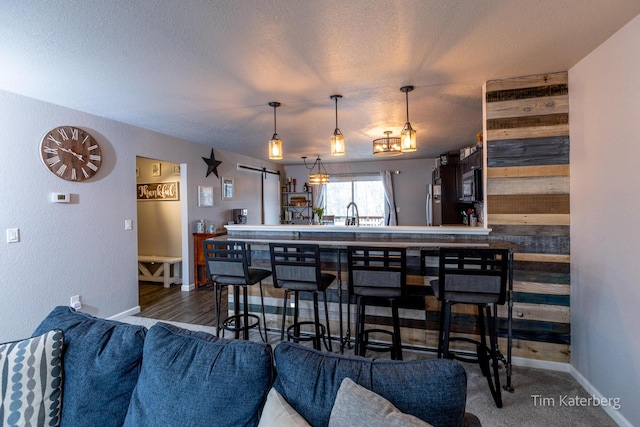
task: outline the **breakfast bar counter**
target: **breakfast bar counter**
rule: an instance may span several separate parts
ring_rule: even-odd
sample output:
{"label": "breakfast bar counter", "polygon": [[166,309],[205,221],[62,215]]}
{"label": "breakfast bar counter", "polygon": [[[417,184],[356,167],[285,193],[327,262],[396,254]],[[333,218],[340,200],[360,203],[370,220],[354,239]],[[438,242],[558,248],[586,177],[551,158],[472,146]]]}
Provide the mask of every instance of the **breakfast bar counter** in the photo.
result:
{"label": "breakfast bar counter", "polygon": [[[227,234],[214,240],[242,240],[250,246],[251,263],[254,267],[270,269],[269,243],[297,243],[318,244],[323,252],[323,270],[336,274],[337,279],[330,289],[328,296],[331,314],[331,331],[340,331],[338,339],[342,345],[349,344],[351,321],[354,317],[347,293],[346,248],[352,245],[402,247],[407,249],[407,285],[412,289],[410,303],[400,310],[403,347],[432,350],[437,346],[440,304],[434,296],[429,285],[430,281],[437,278],[438,252],[439,247],[460,247],[505,248],[512,252],[516,249],[512,244],[490,238],[491,230],[483,227],[457,226],[394,226],[380,227],[313,225],[261,225],[234,224],[225,226]],[[282,291],[273,287],[270,278],[264,280],[265,308],[268,329],[279,330],[282,313]],[[381,328],[391,328],[390,315],[384,307],[367,316],[367,322]],[[261,308],[258,291],[252,291],[249,311],[259,313]],[[310,306],[301,310],[301,317],[311,316],[310,301],[302,301]],[[464,325],[462,329],[472,333],[476,325]],[[510,308],[507,318],[509,325],[512,317]],[[459,350],[472,350],[462,344]],[[507,341],[509,334],[505,333],[502,338]],[[506,341],[504,347],[512,347]]]}

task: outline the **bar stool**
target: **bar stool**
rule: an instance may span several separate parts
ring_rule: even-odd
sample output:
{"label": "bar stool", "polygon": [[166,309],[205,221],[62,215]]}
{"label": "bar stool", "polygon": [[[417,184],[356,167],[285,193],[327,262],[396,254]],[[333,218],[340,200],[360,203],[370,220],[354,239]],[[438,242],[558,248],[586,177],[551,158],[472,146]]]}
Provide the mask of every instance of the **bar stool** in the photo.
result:
{"label": "bar stool", "polygon": [[[398,307],[401,299],[406,293],[406,248],[380,247],[348,246],[347,251],[349,291],[349,297],[355,296],[357,304],[355,342],[355,355],[364,356],[367,349],[374,351],[391,351],[391,359],[403,360],[402,351]],[[393,332],[383,329],[365,329],[365,313],[367,304],[372,305],[387,305],[391,307],[393,328]],[[371,342],[369,335],[375,333],[381,333],[391,335],[392,345],[387,345]]]}
{"label": "bar stool", "polygon": [[[438,349],[438,357],[451,358],[479,364],[482,372],[487,378],[491,392],[497,407],[502,408],[500,381],[498,369],[499,361],[504,359],[498,348],[497,337],[497,305],[505,304],[509,264],[509,251],[505,249],[475,248],[440,248],[439,253],[439,279],[430,281],[431,286],[436,297],[441,303]],[[451,317],[451,307],[456,304],[475,304],[478,309],[477,320],[480,338],[476,340],[464,337],[450,337]],[[476,345],[476,356],[449,352],[449,343],[456,340],[469,342]],[[486,337],[487,331],[489,335],[489,346],[487,346]],[[485,328],[485,319],[489,326]]]}
{"label": "bar stool", "polygon": [[[216,319],[216,335],[220,337],[220,330],[227,330],[235,332],[235,338],[239,339],[241,331],[244,340],[249,340],[249,329],[257,327],[262,339],[266,342],[266,326],[262,284],[262,280],[270,276],[271,272],[267,270],[249,267],[248,255],[245,242],[228,240],[224,241],[204,240],[203,245],[205,262],[210,282],[214,282]],[[248,287],[256,284],[259,283],[260,291],[262,320],[265,330],[265,337],[260,329],[260,320],[258,316],[249,314],[248,297]],[[220,328],[220,309],[222,289],[232,285],[234,289],[234,314],[224,319]],[[240,287],[243,292],[243,310],[240,314]]]}
{"label": "bar stool", "polygon": [[[319,245],[313,244],[289,244],[269,243],[274,287],[284,289],[283,315],[281,333],[281,340],[284,340],[288,301],[290,292],[294,293],[294,318],[293,323],[287,330],[287,338],[295,342],[306,341],[313,341],[313,345],[316,350],[321,350],[320,342],[322,338],[328,351],[332,351],[331,336],[329,322],[329,316],[326,290],[337,277],[332,274],[321,272],[321,265]],[[311,293],[313,298],[314,321],[299,321],[299,296],[301,292]],[[319,322],[318,296],[319,292],[323,294],[326,322],[326,326]],[[302,335],[300,329],[305,326],[313,326],[313,333]]]}

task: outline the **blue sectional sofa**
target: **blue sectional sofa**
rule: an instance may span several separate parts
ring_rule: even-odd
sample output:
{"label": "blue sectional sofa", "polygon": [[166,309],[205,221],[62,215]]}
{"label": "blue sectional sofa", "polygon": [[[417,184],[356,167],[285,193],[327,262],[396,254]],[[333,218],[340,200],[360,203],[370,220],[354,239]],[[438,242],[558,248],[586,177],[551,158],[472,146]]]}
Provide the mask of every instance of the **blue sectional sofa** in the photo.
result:
{"label": "blue sectional sofa", "polygon": [[348,426],[368,425],[367,417],[373,417],[379,424],[412,425],[454,426],[479,425],[477,418],[465,413],[466,375],[461,365],[450,360],[402,361],[373,361],[366,358],[325,353],[287,342],[280,343],[273,349],[269,344],[217,338],[204,332],[194,332],[161,322],[150,328],[97,318],[66,307],[56,307],[40,324],[30,339],[13,343],[0,344],[0,376],[2,380],[0,407],[0,424],[22,425],[101,426],[233,426]]}

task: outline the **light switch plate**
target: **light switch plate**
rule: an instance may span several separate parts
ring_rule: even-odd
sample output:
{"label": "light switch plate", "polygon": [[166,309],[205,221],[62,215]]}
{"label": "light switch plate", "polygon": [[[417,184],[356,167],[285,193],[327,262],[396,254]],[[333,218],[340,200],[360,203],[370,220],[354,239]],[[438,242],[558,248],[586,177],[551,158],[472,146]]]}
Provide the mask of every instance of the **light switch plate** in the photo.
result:
{"label": "light switch plate", "polygon": [[126,219],[125,222],[125,230],[131,230],[133,229],[132,220],[130,219]]}
{"label": "light switch plate", "polygon": [[20,241],[19,230],[18,228],[11,228],[6,230],[6,237],[7,243],[15,243]]}

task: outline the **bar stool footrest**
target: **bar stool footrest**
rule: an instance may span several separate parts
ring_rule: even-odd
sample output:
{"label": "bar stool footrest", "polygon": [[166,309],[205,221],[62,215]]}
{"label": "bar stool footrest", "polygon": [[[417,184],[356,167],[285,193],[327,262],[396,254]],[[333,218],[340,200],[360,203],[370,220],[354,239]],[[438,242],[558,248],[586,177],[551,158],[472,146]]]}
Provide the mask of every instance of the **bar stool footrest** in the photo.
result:
{"label": "bar stool footrest", "polygon": [[250,321],[248,325],[243,325],[242,320],[243,322],[244,314],[236,314],[238,315],[233,315],[223,320],[222,325],[222,329],[233,332],[242,331],[258,327],[259,329],[260,319],[257,315],[249,314],[248,317],[251,320],[256,320],[253,322]]}
{"label": "bar stool footrest", "polygon": [[387,330],[381,329],[367,329],[362,332],[363,338],[362,342],[365,349],[376,352],[393,352],[393,342],[389,343],[379,342],[370,342],[369,338],[369,334],[374,333],[380,333],[388,335],[393,338],[393,332]]}
{"label": "bar stool footrest", "polygon": [[324,324],[319,324],[320,332],[320,336],[316,338],[315,331],[307,332],[303,334],[295,335],[295,328],[303,326],[313,326],[315,329],[315,322],[309,321],[304,321],[293,324],[287,328],[286,332],[287,334],[287,339],[296,343],[303,342],[312,341],[316,339],[319,339],[326,335],[326,330]]}

